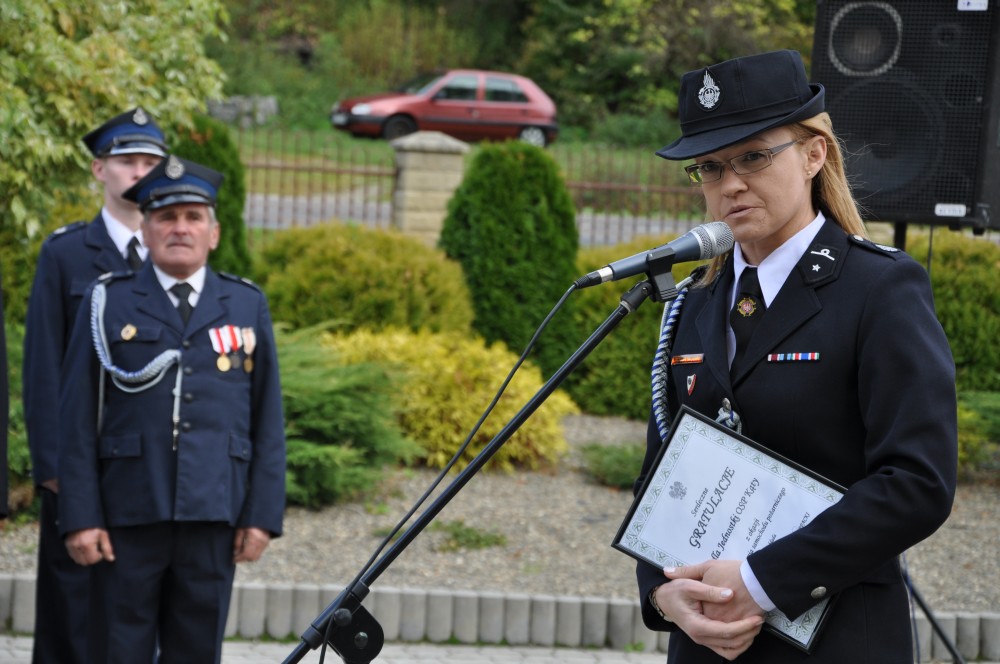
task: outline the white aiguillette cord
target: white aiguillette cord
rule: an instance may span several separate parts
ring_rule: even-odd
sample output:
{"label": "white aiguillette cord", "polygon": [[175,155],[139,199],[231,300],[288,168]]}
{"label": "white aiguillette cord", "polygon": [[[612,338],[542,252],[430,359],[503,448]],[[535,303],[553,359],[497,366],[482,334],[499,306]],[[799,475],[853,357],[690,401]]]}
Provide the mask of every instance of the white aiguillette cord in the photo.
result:
{"label": "white aiguillette cord", "polygon": [[[137,393],[147,390],[161,381],[170,367],[175,363],[179,364],[182,352],[178,349],[165,350],[139,371],[126,371],[113,365],[103,318],[107,297],[106,288],[103,282],[99,282],[93,287],[91,307],[91,331],[95,350],[101,365],[119,389],[128,393]],[[177,449],[180,398],[183,372],[178,368],[174,390],[173,419],[173,450]],[[97,420],[97,429],[99,433],[102,426],[105,385],[103,380],[99,380],[99,394]]]}

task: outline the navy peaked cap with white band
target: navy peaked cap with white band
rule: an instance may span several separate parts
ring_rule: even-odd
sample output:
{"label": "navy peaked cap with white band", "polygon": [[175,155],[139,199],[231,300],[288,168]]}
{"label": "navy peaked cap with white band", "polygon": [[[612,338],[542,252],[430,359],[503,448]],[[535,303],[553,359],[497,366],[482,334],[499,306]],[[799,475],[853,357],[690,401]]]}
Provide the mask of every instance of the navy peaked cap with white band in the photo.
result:
{"label": "navy peaked cap with white band", "polygon": [[150,115],[140,107],[118,115],[86,135],[82,139],[95,158],[126,154],[149,154],[162,157],[167,156],[167,148],[163,132]]}
{"label": "navy peaked cap with white band", "polygon": [[143,212],[181,203],[196,203],[215,207],[218,190],[225,178],[221,173],[200,164],[186,160],[175,155],[170,155],[144,177],[129,189],[122,194],[125,199],[135,202]]}

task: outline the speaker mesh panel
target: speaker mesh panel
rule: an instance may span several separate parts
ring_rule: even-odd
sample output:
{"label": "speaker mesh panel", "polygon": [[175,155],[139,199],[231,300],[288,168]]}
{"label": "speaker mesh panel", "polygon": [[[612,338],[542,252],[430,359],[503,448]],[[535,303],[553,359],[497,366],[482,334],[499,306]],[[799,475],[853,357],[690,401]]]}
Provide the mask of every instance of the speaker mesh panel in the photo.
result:
{"label": "speaker mesh panel", "polygon": [[818,0],[811,78],[827,88],[827,109],[846,148],[848,176],[867,220],[878,221],[951,224],[957,217],[972,216],[976,210],[977,184],[993,72],[995,0],[979,11],[960,11],[955,0],[918,1],[910,0],[850,2]]}

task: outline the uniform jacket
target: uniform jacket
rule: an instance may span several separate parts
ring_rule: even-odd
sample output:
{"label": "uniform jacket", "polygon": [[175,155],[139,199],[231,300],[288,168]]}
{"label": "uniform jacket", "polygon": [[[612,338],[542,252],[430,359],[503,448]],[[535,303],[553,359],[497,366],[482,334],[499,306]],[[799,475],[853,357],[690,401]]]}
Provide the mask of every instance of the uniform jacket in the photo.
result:
{"label": "uniform jacket", "polygon": [[[703,363],[671,365],[667,396],[672,417],[683,403],[714,419],[727,401],[743,421],[743,434],[849,489],[844,497],[803,528],[752,553],[748,562],[768,596],[786,616],[795,618],[817,602],[816,595],[839,596],[809,662],[877,664],[912,662],[906,593],[896,557],[932,533],[949,517],[956,482],[957,425],[954,365],[946,337],[935,315],[927,272],[908,255],[844,233],[835,223],[827,221],[786,281],[758,325],[738,374],[730,379],[725,338],[733,277],[732,257],[714,285],[690,290],[680,311],[671,356],[704,354]],[[737,662],[801,662],[803,654],[764,631]],[[646,599],[652,588],[664,581],[662,571],[640,562],[637,570],[645,623],[654,630],[674,629],[657,615]],[[694,663],[723,661],[678,631],[671,638],[671,661]],[[651,422],[641,483],[661,443],[655,424]],[[819,353],[818,360],[778,361],[774,354]]]}
{"label": "uniform jacket", "polygon": [[107,232],[103,217],[99,213],[91,223],[78,222],[57,230],[43,243],[38,260],[27,313],[23,365],[23,401],[34,479],[37,484],[57,477],[59,380],[65,351],[80,303],[88,286],[99,276],[108,272],[129,270],[129,266],[117,249]]}
{"label": "uniform jacket", "polygon": [[[126,394],[107,379],[102,430],[97,431],[99,365],[90,331],[91,288],[82,304],[67,353],[60,408],[64,415],[60,424],[59,496],[60,530],[63,534],[84,528],[140,525],[173,520],[225,522],[235,527],[258,527],[280,536],[285,494],[285,447],[280,385],[272,325],[265,297],[254,284],[208,270],[204,289],[186,326],[148,263],[138,272],[106,279],[107,299],[104,321],[113,365],[127,371],[138,371],[166,349],[181,349],[180,368],[175,363],[158,384],[142,392]],[[209,330],[227,326],[253,329],[257,341],[251,355],[241,348],[228,371],[220,370]],[[178,369],[183,372],[176,449],[173,432],[174,387]]]}

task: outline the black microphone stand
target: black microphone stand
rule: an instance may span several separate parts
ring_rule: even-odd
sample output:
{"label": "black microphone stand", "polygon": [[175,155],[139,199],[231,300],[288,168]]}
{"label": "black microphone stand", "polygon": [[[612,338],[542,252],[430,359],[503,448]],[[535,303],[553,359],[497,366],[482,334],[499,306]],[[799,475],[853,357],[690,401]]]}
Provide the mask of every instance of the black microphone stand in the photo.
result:
{"label": "black microphone stand", "polygon": [[383,630],[376,620],[361,604],[371,585],[517,430],[624,318],[639,307],[648,298],[663,302],[676,296],[678,292],[671,273],[674,260],[673,249],[660,249],[649,254],[649,280],[638,283],[623,295],[617,308],[592,334],[467,466],[458,475],[386,552],[371,567],[352,588],[345,589],[311,624],[301,636],[301,641],[292,653],[284,660],[284,664],[299,662],[307,651],[320,647],[329,632],[329,644],[347,664],[369,664],[379,653],[384,643]]}

